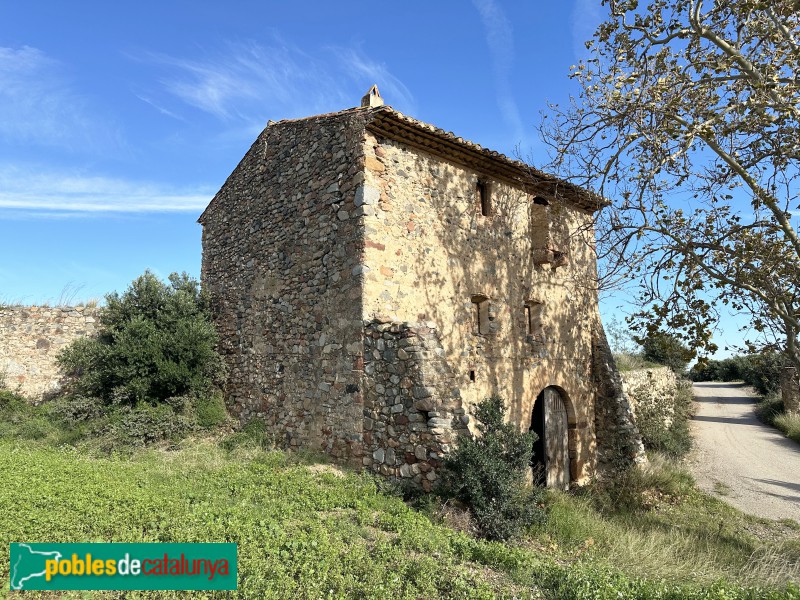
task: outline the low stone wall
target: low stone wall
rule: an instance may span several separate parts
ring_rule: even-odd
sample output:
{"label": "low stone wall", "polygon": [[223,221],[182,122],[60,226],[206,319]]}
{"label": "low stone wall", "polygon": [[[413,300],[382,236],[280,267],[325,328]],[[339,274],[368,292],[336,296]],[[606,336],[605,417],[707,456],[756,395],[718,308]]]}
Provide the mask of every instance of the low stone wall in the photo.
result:
{"label": "low stone wall", "polygon": [[674,398],[677,392],[677,379],[672,370],[667,367],[657,367],[633,370],[621,373],[624,391],[630,402],[636,420],[646,414],[648,418],[656,418],[663,422],[663,426],[667,428],[671,425],[674,415]]}
{"label": "low stone wall", "polygon": [[55,360],[59,351],[76,339],[93,334],[96,329],[100,309],[96,307],[60,307],[12,306],[0,308],[0,382],[10,389],[18,392],[34,401],[39,401],[43,398],[58,391],[62,378]]}
{"label": "low stone wall", "polygon": [[435,329],[428,326],[403,323],[384,323],[375,321],[365,325],[364,344],[364,449],[363,466],[381,475],[412,481],[428,492],[436,478],[442,459],[459,433],[466,432],[469,419],[465,412],[455,377],[444,358],[445,354]]}

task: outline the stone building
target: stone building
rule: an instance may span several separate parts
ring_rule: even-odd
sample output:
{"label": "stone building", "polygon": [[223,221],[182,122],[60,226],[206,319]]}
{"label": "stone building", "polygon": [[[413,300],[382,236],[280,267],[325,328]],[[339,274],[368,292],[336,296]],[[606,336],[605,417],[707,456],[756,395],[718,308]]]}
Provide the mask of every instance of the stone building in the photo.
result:
{"label": "stone building", "polygon": [[489,395],[501,395],[521,429],[533,428],[541,438],[535,454],[552,486],[587,478],[601,461],[635,459],[642,451],[598,318],[593,214],[602,207],[595,196],[526,165],[386,107],[374,86],[357,108],[301,119],[269,123],[198,220],[203,226],[202,281],[211,298],[223,352],[230,369],[226,393],[231,410],[243,420],[264,419],[280,446],[321,449],[337,459],[390,476],[413,480],[427,490],[436,479],[442,456],[470,425],[471,407]]}

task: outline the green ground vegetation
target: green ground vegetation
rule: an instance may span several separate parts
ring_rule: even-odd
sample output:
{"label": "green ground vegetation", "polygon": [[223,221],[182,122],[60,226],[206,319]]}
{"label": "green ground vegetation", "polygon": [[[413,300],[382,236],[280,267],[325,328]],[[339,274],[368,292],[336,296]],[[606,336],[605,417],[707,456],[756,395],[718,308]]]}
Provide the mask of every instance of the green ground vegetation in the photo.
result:
{"label": "green ground vegetation", "polygon": [[[800,543],[795,526],[750,518],[695,490],[689,476],[664,462],[648,472],[633,471],[613,485],[596,485],[573,494],[549,492],[543,502],[549,517],[506,544],[472,536],[469,514],[457,505],[428,495],[413,506],[385,483],[326,464],[319,457],[275,451],[263,428],[254,424],[236,433],[219,428],[143,448],[138,443],[110,450],[94,441],[92,419],[83,422],[81,433],[45,404],[34,408],[4,391],[0,424],[0,466],[7,482],[0,491],[0,585],[8,589],[8,543],[14,541],[238,542],[239,546],[239,597],[258,598],[438,598],[542,597],[549,598],[800,598],[800,588],[787,582],[800,580]],[[140,597],[178,597],[180,593],[144,593]],[[98,597],[118,597],[112,592]]]}
{"label": "green ground vegetation", "polygon": [[788,437],[796,442],[800,443],[800,414],[786,413],[783,401],[779,392],[772,392],[763,397],[756,407],[756,415],[765,423],[775,427],[781,431]]}

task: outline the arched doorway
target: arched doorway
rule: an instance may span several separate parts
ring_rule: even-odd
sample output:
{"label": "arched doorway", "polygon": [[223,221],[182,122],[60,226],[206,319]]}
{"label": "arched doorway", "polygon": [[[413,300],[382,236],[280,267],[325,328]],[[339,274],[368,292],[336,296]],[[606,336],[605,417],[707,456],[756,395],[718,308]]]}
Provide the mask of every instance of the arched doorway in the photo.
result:
{"label": "arched doorway", "polygon": [[568,443],[568,416],[565,401],[557,388],[551,386],[544,389],[535,400],[532,414],[530,430],[537,434],[538,438],[534,444],[531,464],[533,471],[534,483],[560,489],[566,489],[570,481],[570,467]]}

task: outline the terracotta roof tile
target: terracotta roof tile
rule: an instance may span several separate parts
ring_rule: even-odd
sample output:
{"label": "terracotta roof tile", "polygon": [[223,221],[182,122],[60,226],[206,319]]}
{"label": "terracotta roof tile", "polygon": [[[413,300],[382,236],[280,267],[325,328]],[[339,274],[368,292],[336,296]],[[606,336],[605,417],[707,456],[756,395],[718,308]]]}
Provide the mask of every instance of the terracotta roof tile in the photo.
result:
{"label": "terracotta roof tile", "polygon": [[541,193],[560,197],[584,209],[594,211],[608,205],[608,201],[591,192],[573,184],[559,179],[521,161],[513,159],[449,132],[400,113],[388,105],[370,109],[371,118],[367,126],[371,131],[420,148],[517,185],[522,185],[532,193]]}

